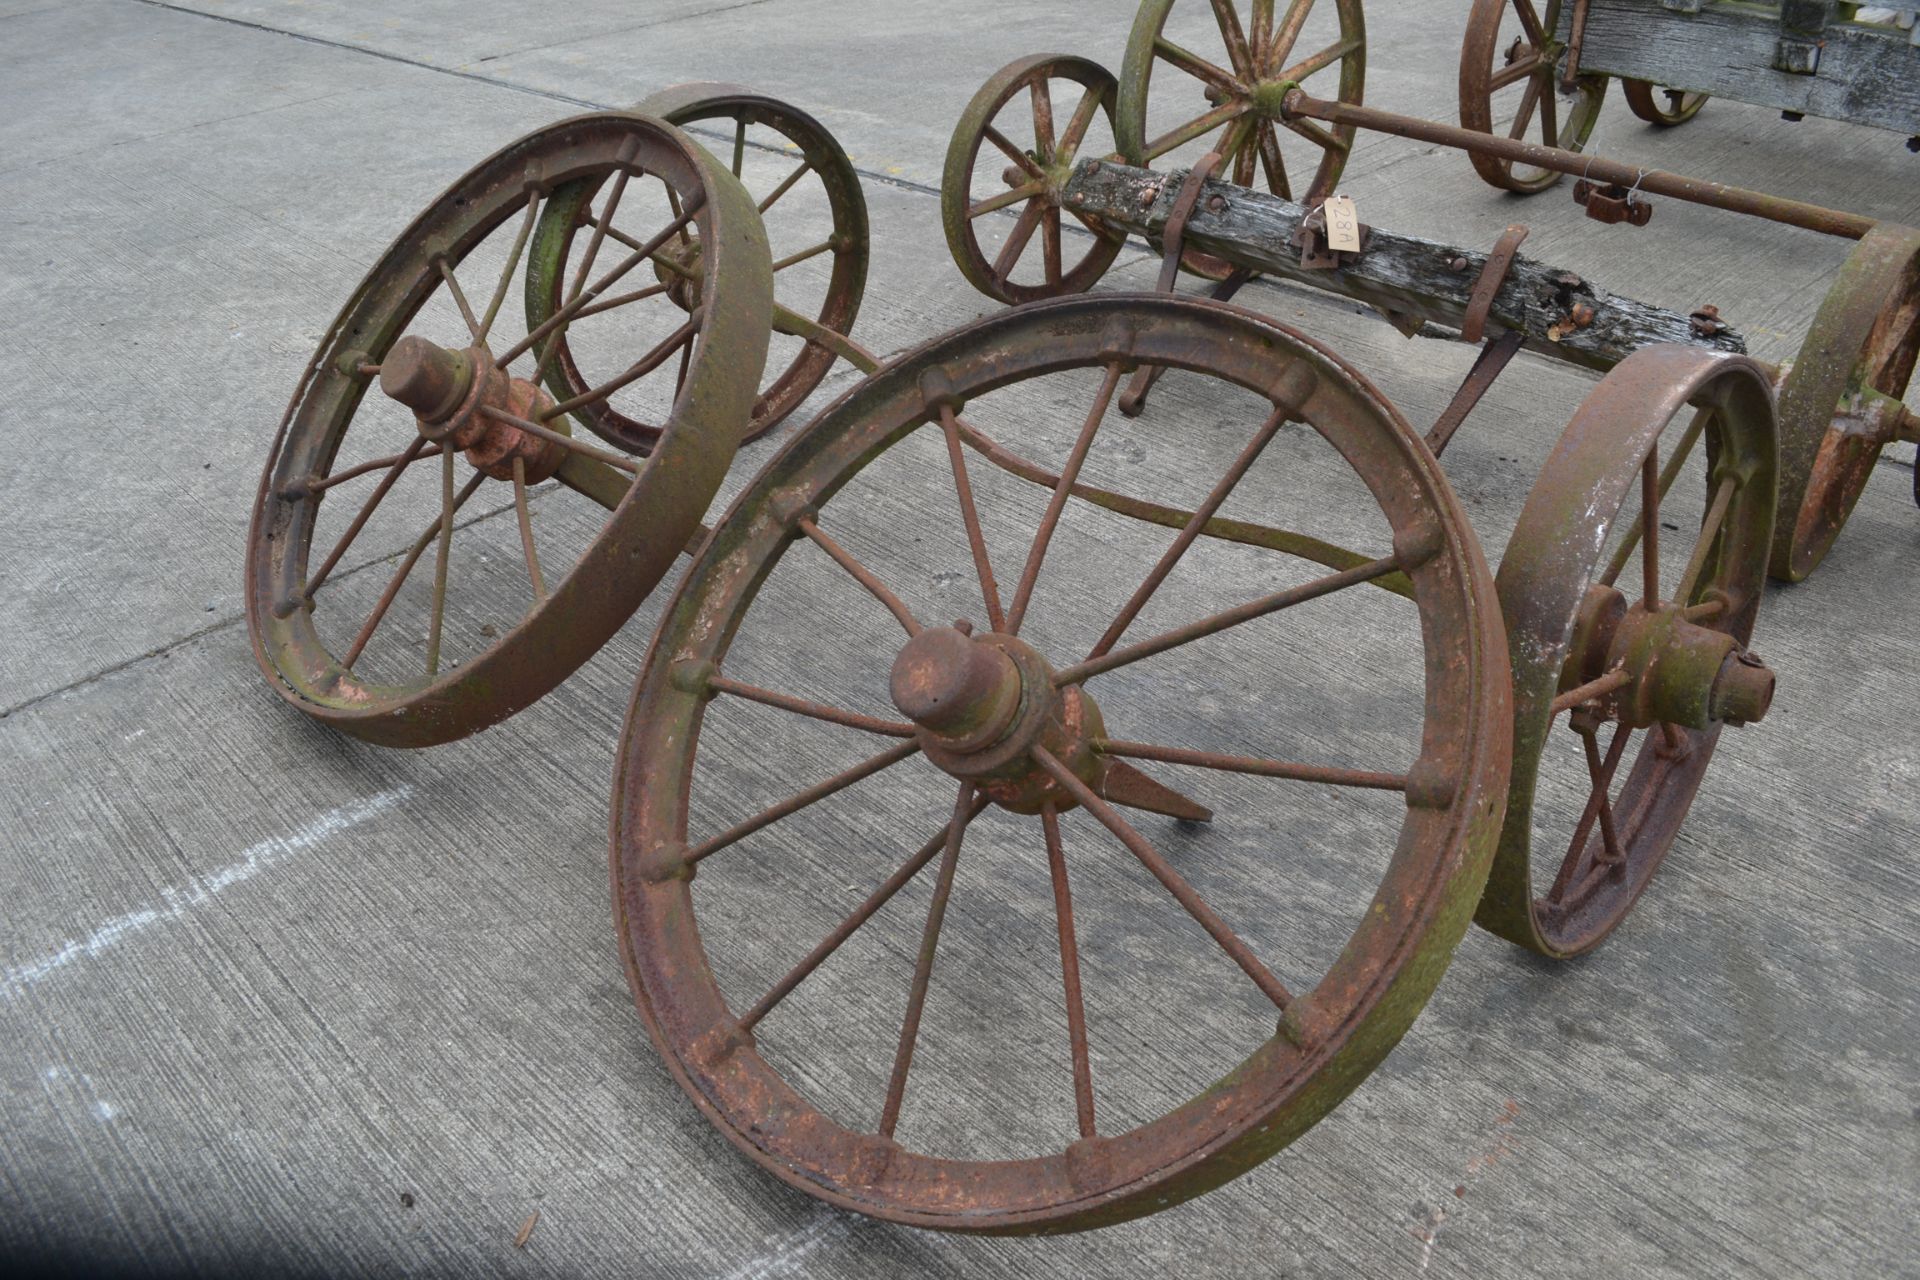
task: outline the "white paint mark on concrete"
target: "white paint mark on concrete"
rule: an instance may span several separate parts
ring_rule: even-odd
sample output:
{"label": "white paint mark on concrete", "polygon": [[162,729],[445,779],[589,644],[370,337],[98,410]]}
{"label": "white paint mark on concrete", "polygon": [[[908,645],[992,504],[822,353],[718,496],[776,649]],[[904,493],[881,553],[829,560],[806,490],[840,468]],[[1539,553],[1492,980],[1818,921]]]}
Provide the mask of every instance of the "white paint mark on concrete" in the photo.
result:
{"label": "white paint mark on concrete", "polygon": [[76,1082],[89,1111],[102,1123],[109,1123],[117,1119],[122,1113],[121,1108],[114,1102],[101,1098],[92,1077],[85,1072],[53,1066],[45,1069],[43,1077],[50,1087],[65,1078]]}
{"label": "white paint mark on concrete", "polygon": [[770,1280],[800,1272],[807,1257],[821,1248],[845,1239],[852,1229],[846,1215],[830,1211],[823,1211],[806,1225],[779,1242],[766,1252],[748,1260],[727,1274],[723,1280]]}
{"label": "white paint mark on concrete", "polygon": [[238,860],[183,887],[169,887],[163,890],[164,906],[144,908],[106,921],[83,939],[71,940],[40,958],[9,968],[0,979],[0,993],[11,998],[76,960],[95,957],[129,937],[158,924],[179,919],[217,894],[253,876],[291,854],[305,851],[394,807],[411,794],[412,786],[402,786],[327,812],[288,835],[269,838],[245,849]]}

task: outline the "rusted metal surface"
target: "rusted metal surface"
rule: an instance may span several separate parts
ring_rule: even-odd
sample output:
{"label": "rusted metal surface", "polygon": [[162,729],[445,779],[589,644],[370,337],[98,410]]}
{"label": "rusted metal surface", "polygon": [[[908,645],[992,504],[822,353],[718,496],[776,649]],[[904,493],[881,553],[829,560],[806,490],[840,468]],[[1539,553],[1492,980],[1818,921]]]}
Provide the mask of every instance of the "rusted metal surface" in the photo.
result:
{"label": "rusted metal surface", "polygon": [[1467,375],[1427,435],[1426,442],[1436,457],[1441,455],[1456,432],[1524,344],[1524,335],[1515,330],[1508,330],[1486,344]]}
{"label": "rusted metal surface", "polygon": [[1883,223],[1857,245],[1822,303],[1798,355],[1782,375],[1779,391],[1782,465],[1781,502],[1770,565],[1772,576],[1785,581],[1800,581],[1820,563],[1849,517],[1883,448],[1910,430],[1911,414],[1901,404],[1920,357],[1920,231]]}
{"label": "rusted metal surface", "polygon": [[[954,1231],[1024,1233],[1078,1230],[1152,1213],[1224,1182],[1286,1145],[1339,1101],[1390,1050],[1432,990],[1477,901],[1506,789],[1510,721],[1506,652],[1489,576],[1458,500],[1412,430],[1361,376],[1307,339],[1269,319],[1213,303],[1154,294],[1037,302],[941,337],[848,392],[751,483],[705,545],[665,615],[629,711],[616,781],[611,854],[620,936],[638,1006],[666,1065],[697,1107],[743,1153],[794,1187],[841,1207],[909,1225]],[[1130,645],[1117,643],[1156,583],[1213,520],[1203,505],[1087,659],[1061,664],[1016,635],[1053,523],[1042,522],[1010,609],[1002,610],[982,544],[972,538],[986,614],[1005,617],[1005,631],[922,625],[874,573],[842,550],[834,560],[900,620],[900,648],[873,656],[915,737],[696,845],[687,831],[689,796],[702,789],[701,726],[709,700],[736,690],[722,676],[735,637],[783,621],[753,616],[755,597],[796,537],[826,544],[824,529],[861,520],[861,506],[832,499],[865,466],[916,431],[936,431],[1005,458],[959,415],[966,400],[1065,369],[1106,370],[1074,455],[1084,456],[1127,365],[1162,365],[1235,384],[1267,398],[1271,411],[1242,460],[1290,420],[1324,436],[1363,480],[1392,530],[1391,553]],[[922,1154],[897,1130],[939,941],[969,823],[989,805],[1037,818],[1053,877],[1072,1050],[1069,1085],[1079,1137],[1062,1148],[988,1160]],[[1416,606],[1426,690],[1418,760],[1403,774],[1189,751],[1109,737],[1107,727],[1147,730],[1122,683],[1097,706],[1084,683],[1148,655],[1313,597],[1338,608],[1341,588],[1388,572],[1403,579]],[[1101,1128],[1085,1026],[1059,813],[1079,806],[1134,856],[1273,1004],[1279,1032],[1199,1097],[1121,1133]],[[1399,840],[1377,895],[1332,967],[1305,986],[1283,982],[1114,804],[1201,817],[1205,808],[1128,764],[1156,759],[1309,783],[1401,792],[1407,803]],[[768,991],[730,1002],[708,965],[705,947],[727,945],[690,890],[696,864],[712,856],[752,858],[732,841],[913,755],[944,771],[956,789],[951,811],[927,815],[933,835]],[[760,1052],[755,1039],[779,1004],[896,893],[937,858],[939,866],[893,1064],[870,1125],[826,1113]],[[1081,494],[1073,460],[1053,481],[1056,505]],[[806,716],[819,702],[759,699]],[[1231,490],[1239,462],[1214,487]]]}
{"label": "rusted metal surface", "polygon": [[[942,174],[942,221],[951,254],[965,278],[985,295],[1010,304],[1086,291],[1102,276],[1118,254],[1125,237],[1065,207],[1059,197],[1098,115],[1104,115],[1111,132],[1116,90],[1112,74],[1087,59],[1048,53],[1020,59],[995,72],[969,102],[952,135]],[[1017,205],[1022,212],[997,252],[990,258],[981,240],[982,219]],[[998,189],[984,195],[975,192],[976,171],[984,147],[1009,161]],[[1092,242],[1071,265],[1065,259],[1070,244],[1063,238],[1063,217],[1071,215],[1095,233]],[[1056,120],[1052,94],[1055,81],[1079,87],[1079,99],[1064,124]],[[1015,275],[1037,239],[1041,257],[1039,279],[1015,280]]]}
{"label": "rusted metal surface", "polygon": [[1607,225],[1628,224],[1637,227],[1645,226],[1650,222],[1653,210],[1651,204],[1640,197],[1635,189],[1616,184],[1598,185],[1583,179],[1574,185],[1574,201],[1583,206],[1589,218]]}
{"label": "rusted metal surface", "polygon": [[1621,84],[1624,96],[1633,114],[1642,120],[1660,127],[1673,127],[1694,119],[1708,100],[1710,95],[1667,88],[1641,79],[1623,78]]}
{"label": "rusted metal surface", "polygon": [[[777,301],[782,271],[820,253],[831,254],[831,269],[823,298],[807,319],[820,328],[843,336],[851,331],[862,299],[869,252],[869,229],[864,197],[851,163],[825,126],[795,106],[739,86],[701,81],[663,89],[631,108],[638,115],[725,132],[724,159],[737,179],[742,172],[749,128],[765,129],[797,148],[797,162],[753,201],[763,214],[801,183],[820,190],[830,217],[819,244],[782,256],[788,245],[772,246]],[[537,327],[562,307],[577,238],[596,234],[588,216],[598,191],[584,186],[566,201],[549,201],[530,247],[524,300],[529,327]],[[810,339],[796,353],[767,369],[741,439],[752,440],[774,429],[807,397],[834,365],[836,351]],[[595,434],[629,452],[647,454],[659,439],[662,425],[639,416],[639,410],[605,398],[571,409],[572,418]],[[697,238],[675,236],[650,254],[651,284],[689,313],[698,295],[703,258]],[[581,370],[573,346],[562,333],[553,345],[545,381],[555,400],[569,404],[595,385],[596,378]],[[606,234],[620,235],[620,227],[611,225]]]}
{"label": "rusted metal surface", "polygon": [[1494,300],[1509,274],[1519,247],[1529,235],[1529,228],[1517,224],[1507,228],[1498,239],[1483,265],[1469,298],[1460,330],[1462,341],[1477,344],[1482,340]]}
{"label": "rusted metal surface", "polygon": [[[1548,0],[1542,14],[1530,0],[1474,0],[1462,47],[1459,78],[1459,115],[1464,130],[1492,135],[1496,120],[1511,121],[1508,136],[1521,140],[1536,132],[1542,145],[1580,152],[1591,135],[1605,96],[1606,76],[1579,75],[1567,43],[1558,34],[1563,0]],[[1537,192],[1559,181],[1559,172],[1488,152],[1469,150],[1469,157],[1480,176],[1491,185],[1516,192]]]}
{"label": "rusted metal surface", "polygon": [[[1315,206],[1333,193],[1353,145],[1353,129],[1342,126],[1330,131],[1284,118],[1281,107],[1286,91],[1310,79],[1333,89],[1338,100],[1358,104],[1363,97],[1367,40],[1361,0],[1330,0],[1339,24],[1337,39],[1322,49],[1305,53],[1297,44],[1315,0],[1289,5],[1276,22],[1273,4],[1212,0],[1211,9],[1217,39],[1196,51],[1174,44],[1164,30],[1178,0],[1144,0],[1136,13],[1121,71],[1115,128],[1120,154],[1137,167],[1176,161],[1182,150],[1213,134],[1218,138],[1210,149],[1222,155],[1225,174],[1239,187],[1261,186],[1271,193]],[[1181,102],[1180,116],[1190,114],[1185,104],[1197,97],[1190,120],[1154,137],[1146,134],[1151,100]],[[1230,273],[1229,265],[1197,251],[1187,255],[1186,268],[1216,281]],[[1295,190],[1304,165],[1290,173],[1285,153],[1310,160],[1312,177]],[[1184,0],[1181,13],[1201,11],[1199,0]],[[1281,143],[1286,134],[1306,143]]]}
{"label": "rusted metal surface", "polygon": [[1598,157],[1587,157],[1565,149],[1534,144],[1385,111],[1311,97],[1297,89],[1287,95],[1285,109],[1287,116],[1361,128],[1463,150],[1474,156],[1527,165],[1778,222],[1844,238],[1861,239],[1876,223],[1871,218],[1715,182],[1684,177],[1655,169],[1643,169]]}
{"label": "rusted metal surface", "polygon": [[[1777,484],[1775,424],[1768,371],[1753,360],[1658,346],[1635,354],[1604,378],[1577,411],[1530,493],[1499,570],[1498,587],[1513,661],[1514,763],[1505,829],[1477,922],[1503,937],[1548,956],[1567,957],[1596,947],[1625,916],[1665,857],[1711,760],[1722,726],[1760,720],[1772,700],[1773,674],[1747,650],[1762,592]],[[1585,765],[1587,799],[1578,813],[1550,809],[1538,784],[1553,755]],[[1711,498],[1699,523],[1674,508],[1673,484],[1704,436]],[[1658,557],[1663,504],[1695,544],[1686,569],[1676,580],[1662,581]],[[1548,841],[1556,858],[1535,872],[1535,849]],[[1637,734],[1641,745],[1631,761],[1626,752]]]}
{"label": "rusted metal surface", "polygon": [[[757,385],[771,313],[770,258],[752,200],[723,166],[672,127],[617,113],[577,117],[536,131],[503,149],[457,181],[399,236],[330,326],[278,429],[262,478],[249,536],[246,605],[256,657],[274,689],[302,712],[382,745],[423,746],[458,738],[503,719],[559,683],[616,631],[671,565],[721,481]],[[680,225],[696,228],[706,264],[698,288],[698,328],[675,417],[646,469],[572,439],[552,402],[537,393],[540,363],[578,315],[644,258],[632,254],[605,272],[521,341],[509,345],[492,331],[540,211],[555,204],[577,209],[583,195],[619,176],[668,184],[685,210]],[[529,610],[492,634],[478,652],[441,657],[446,594],[461,587],[448,562],[457,510],[489,482],[524,509],[526,486],[549,472],[612,512],[595,540],[561,579],[549,581],[528,542]],[[410,463],[436,456],[443,475],[438,517],[413,545],[359,631],[333,625],[321,587]],[[434,586],[425,672],[402,679],[365,680],[355,670],[412,569],[434,547]],[[393,459],[317,572],[309,572],[320,505],[354,501],[335,478],[377,470],[354,460],[372,453]],[[498,230],[517,228],[514,246],[482,311],[460,290],[457,273],[466,257]],[[455,304],[471,335],[470,350],[450,353],[411,331],[423,307],[437,295]],[[374,389],[374,379],[415,411],[411,443],[365,409],[388,398]],[[397,639],[396,662],[409,650]]]}

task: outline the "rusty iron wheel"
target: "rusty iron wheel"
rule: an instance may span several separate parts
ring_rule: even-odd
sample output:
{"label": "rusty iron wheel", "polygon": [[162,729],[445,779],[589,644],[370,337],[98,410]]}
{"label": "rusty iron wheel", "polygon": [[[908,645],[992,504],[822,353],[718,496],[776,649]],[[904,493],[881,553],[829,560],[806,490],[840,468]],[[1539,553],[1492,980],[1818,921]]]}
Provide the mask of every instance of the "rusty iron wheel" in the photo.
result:
{"label": "rusty iron wheel", "polygon": [[[1579,153],[1588,141],[1605,99],[1606,75],[1579,75],[1569,101],[1559,92],[1560,70],[1567,48],[1556,35],[1562,0],[1547,0],[1543,16],[1531,0],[1474,0],[1461,53],[1459,88],[1461,126],[1480,133],[1496,133],[1496,120],[1505,125],[1507,137],[1525,141],[1533,131],[1541,144]],[[1471,151],[1468,155],[1477,173],[1492,186],[1517,193],[1536,193],[1559,183],[1562,174]],[[1510,8],[1517,22],[1502,28]],[[1518,92],[1496,101],[1496,96],[1518,87]]]}
{"label": "rusty iron wheel", "polygon": [[[634,113],[698,132],[722,132],[715,144],[737,179],[764,144],[791,150],[799,163],[747,183],[767,224],[775,279],[774,333],[799,341],[775,344],[742,439],[749,442],[773,430],[807,398],[844,352],[862,299],[870,248],[867,212],[859,180],[848,157],[822,124],[795,106],[739,86],[717,83],[691,83],[666,88],[630,108]],[[560,307],[568,281],[565,265],[594,227],[592,201],[598,192],[582,189],[572,207],[551,203],[534,240],[525,300],[528,324],[535,327]],[[662,431],[655,418],[610,399],[574,411],[573,419],[609,443],[642,456],[650,452]],[[697,237],[690,235],[661,247],[651,271],[661,284],[698,279]],[[572,345],[562,338],[547,377],[548,390],[559,400],[569,399],[593,384],[580,371]],[[794,269],[830,254],[825,284],[807,277],[816,267]],[[664,295],[684,309],[694,293],[690,288],[668,288]],[[803,205],[821,205],[823,216],[785,214]]]}
{"label": "rusty iron wheel", "polygon": [[[1190,166],[1205,152],[1221,154],[1217,176],[1248,188],[1262,181],[1268,191],[1312,207],[1334,193],[1354,143],[1355,129],[1288,117],[1281,108],[1288,91],[1329,86],[1312,78],[1337,69],[1337,101],[1354,106],[1363,100],[1367,35],[1360,0],[1332,0],[1337,31],[1312,36],[1301,53],[1303,34],[1316,0],[1290,0],[1277,16],[1275,0],[1215,0],[1210,9],[1194,0],[1176,8],[1176,0],[1143,0],[1131,31],[1121,73],[1116,130],[1122,155],[1135,166]],[[1208,279],[1224,280],[1233,270],[1225,260],[1190,249],[1181,257],[1185,268]],[[1304,186],[1294,186],[1304,171],[1289,172],[1281,143],[1283,131],[1304,141],[1287,145],[1314,165]],[[1178,44],[1173,38],[1184,25],[1211,27],[1193,49]],[[1189,98],[1197,87],[1206,109],[1196,112]]]}
{"label": "rusty iron wheel", "polygon": [[[1436,985],[1479,896],[1505,796],[1510,715],[1504,642],[1488,573],[1457,497],[1406,421],[1357,372],[1299,333],[1250,312],[1175,296],[1128,294],[1056,299],[1000,313],[905,355],[832,405],[749,485],[702,550],[665,613],[629,710],[614,786],[611,854],[616,920],[637,1005],[665,1064],[696,1106],[744,1154],[794,1187],[838,1206],[899,1223],[964,1233],[1073,1232],[1152,1213],[1223,1183],[1288,1144],[1340,1101],[1400,1039]],[[1413,763],[1399,774],[1218,754],[1167,745],[1169,708],[1193,702],[1182,680],[1162,685],[1134,662],[1170,651],[1306,600],[1399,616],[1407,679],[1393,734]],[[1214,907],[1114,805],[1203,820],[1209,811],[1127,765],[1127,758],[1193,767],[1222,787],[1230,774],[1306,781],[1331,804],[1378,798],[1378,849],[1357,824],[1337,823],[1368,851],[1308,962],[1318,981],[1291,993],[1225,917],[1253,911],[1245,902]],[[1200,927],[1192,941],[1234,986],[1211,995],[1245,1015],[1246,1041],[1219,1046],[1197,1098],[1181,1083],[1164,1105],[1098,1111],[1083,995],[1110,992],[1106,967],[1080,968],[1061,830],[1066,816],[1113,839],[1073,850],[1083,892],[1139,861],[1141,893],[1166,891]],[[1104,494],[1077,482],[1121,378],[1139,363],[1179,367],[1241,406],[1253,439],[1206,454],[1225,471],[1121,611],[1092,582],[1034,595],[1046,549],[1075,497]],[[1052,1119],[1009,1115],[1006,1133],[967,1135],[1014,1146],[1009,1158],[934,1154],[946,1110],[927,1086],[908,1100],[909,1067],[946,1070],[955,1041],[922,1037],[953,1006],[927,997],[946,912],[1019,924],[1017,905],[954,884],[964,837],[998,881],[1009,828],[1017,858],[1053,883],[1044,1010],[1029,1009],[992,978],[950,960],[940,990],[994,1020],[1056,1017],[1059,1070],[1040,1078]],[[1316,569],[1281,556],[1225,586],[1235,606],[1127,645],[1118,641],[1198,536],[1262,545],[1254,526],[1211,516],[1282,427],[1351,482],[1382,548],[1320,555],[1348,567],[1247,602],[1246,578]],[[972,488],[966,450],[1034,481],[1042,477],[963,415],[1055,404],[1056,375],[1070,380],[1072,412],[1093,401],[1004,607]],[[905,1018],[889,1011],[867,1063],[803,1030],[829,960],[931,862],[939,866],[915,960],[885,982],[908,987]],[[883,556],[896,531],[874,528],[865,470],[882,462],[881,490],[898,489],[893,465],[949,471],[958,510],[947,545],[972,559],[985,624],[923,625]],[[753,654],[793,637],[789,599],[823,600],[823,583],[869,606],[818,605],[839,623],[860,612],[876,638],[813,665],[843,675],[831,704],[752,684]],[[738,784],[729,735],[744,734],[767,759],[805,761],[827,721],[887,749],[720,831],[712,801]],[[792,940],[798,964],[775,982],[741,976],[731,928],[773,928],[737,892],[821,898],[821,932]],[[845,841],[887,832],[931,837],[846,917],[846,873],[810,870]],[[1032,637],[1103,634],[1087,658],[1056,669],[1022,633]],[[986,1097],[1010,1085],[988,1060],[976,1085]],[[1262,860],[1274,827],[1241,814]],[[789,1053],[830,1054],[822,1070],[792,1070]],[[1210,594],[1227,580],[1195,572],[1180,589]],[[788,713],[770,733],[728,717]],[[847,709],[891,696],[895,719]],[[836,1105],[832,1090],[849,1079],[871,1083]],[[860,954],[909,955],[887,940]],[[1163,737],[1159,744],[1120,741],[1127,731]],[[768,880],[801,874],[796,895]],[[1370,642],[1369,681],[1386,668]]]}
{"label": "rusty iron wheel", "polygon": [[[1775,423],[1766,369],[1753,361],[1673,345],[1642,348],[1608,374],[1581,405],[1528,497],[1497,578],[1513,658],[1514,759],[1505,830],[1477,920],[1484,928],[1541,954],[1560,959],[1590,951],[1620,923],[1665,857],[1705,775],[1723,726],[1761,720],[1771,700],[1774,676],[1747,649],[1761,595],[1776,489]],[[1709,498],[1696,530],[1661,505],[1704,436]],[[1532,866],[1535,840],[1566,847],[1545,886],[1536,881]],[[1661,547],[1691,551],[1679,575],[1661,572]]]}
{"label": "rusty iron wheel", "polygon": [[[311,717],[383,746],[426,746],[459,738],[506,718],[554,687],[617,631],[670,566],[699,523],[728,466],[762,365],[771,306],[770,258],[752,200],[726,169],[675,128],[612,112],[568,119],[520,138],[463,175],[401,234],[350,298],[322,340],[281,422],[264,470],[249,532],[246,605],[256,657],[276,692]],[[611,290],[646,257],[633,253],[571,290],[566,312],[515,339],[502,312],[542,208],[600,185],[663,182],[685,209],[658,234],[696,227],[709,259],[695,313],[669,350],[689,350],[684,390],[658,450],[645,466],[572,437],[558,405],[539,387],[540,364],[579,314],[626,306]],[[498,557],[513,577],[490,573],[476,534],[455,567],[456,534],[495,517],[517,520],[520,545]],[[347,554],[369,526],[413,543],[388,576],[385,558],[354,566]],[[368,613],[328,602],[354,599],[359,567],[387,583]],[[579,533],[562,547],[548,542],[543,570],[534,518]],[[492,616],[483,622],[447,610],[450,575],[463,606]],[[408,469],[431,457],[431,484],[408,485]],[[347,520],[340,536],[315,537],[332,510]],[[411,572],[432,551],[431,595]],[[657,349],[633,367],[666,361]]]}
{"label": "rusty iron wheel", "polygon": [[1895,439],[1920,437],[1920,414],[1903,406],[1920,354],[1920,230],[1883,223],[1868,233],[1851,253],[1821,305],[1795,361],[1784,370],[1779,389],[1782,478],[1770,573],[1780,581],[1800,582],[1819,565],[1850,516],[1884,447]]}
{"label": "rusty iron wheel", "polygon": [[[1001,302],[1018,303],[1084,292],[1096,283],[1117,256],[1126,238],[1083,214],[1072,213],[1093,236],[1077,259],[1070,259],[1077,238],[1066,237],[1061,194],[1082,151],[1109,154],[1103,143],[1110,140],[1116,88],[1112,76],[1097,64],[1078,57],[1048,54],[1018,59],[994,74],[971,99],[952,136],[944,164],[941,195],[942,220],[950,251],[962,275],[979,291]],[[980,242],[980,219],[1018,205],[1019,212],[992,258]],[[1060,85],[1078,93],[1064,124],[1055,116],[1054,91]],[[1015,273],[1037,244],[1039,263],[1037,278],[1014,280]],[[1105,119],[1104,135],[1094,130]],[[989,172],[1003,161],[1004,171]]]}
{"label": "rusty iron wheel", "polygon": [[1672,89],[1642,80],[1622,77],[1621,86],[1630,109],[1637,118],[1659,127],[1674,127],[1692,120],[1708,101],[1709,95]]}

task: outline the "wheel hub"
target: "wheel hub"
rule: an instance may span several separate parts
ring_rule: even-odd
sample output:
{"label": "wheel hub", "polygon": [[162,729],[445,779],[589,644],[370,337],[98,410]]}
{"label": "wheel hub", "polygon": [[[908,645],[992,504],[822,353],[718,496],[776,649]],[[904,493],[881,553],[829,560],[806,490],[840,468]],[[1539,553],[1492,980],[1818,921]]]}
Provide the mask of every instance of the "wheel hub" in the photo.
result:
{"label": "wheel hub", "polygon": [[893,664],[889,687],[895,706],[914,723],[924,755],[948,774],[974,783],[1000,806],[1030,815],[1048,804],[1062,812],[1076,805],[1070,794],[1033,760],[1033,748],[1042,746],[1092,787],[1099,771],[1092,743],[1105,735],[1099,707],[1077,686],[1055,688],[1052,668],[1037,651],[1016,637],[995,633],[976,635],[964,620],[954,626],[924,629],[905,644]]}
{"label": "wheel hub", "polygon": [[381,363],[380,386],[384,394],[414,411],[417,431],[426,439],[466,453],[469,463],[495,479],[512,479],[516,458],[523,464],[526,484],[548,479],[565,459],[564,447],[483,412],[486,408],[535,422],[554,405],[545,392],[527,380],[511,377],[496,367],[491,353],[482,346],[453,351],[411,334],[397,341]]}
{"label": "wheel hub", "polygon": [[662,249],[653,259],[653,270],[658,282],[666,286],[667,295],[676,305],[689,312],[699,305],[701,275],[703,266],[700,244],[692,243],[675,250]]}
{"label": "wheel hub", "polygon": [[[1718,724],[1758,723],[1768,713],[1775,686],[1775,674],[1732,636],[1689,620],[1686,609],[1673,602],[1629,602],[1614,586],[1592,587],[1575,623],[1573,639],[1561,682],[1563,689],[1575,688],[1616,670],[1626,675],[1625,683],[1606,698],[1608,712],[1628,728],[1643,728],[1662,723],[1703,730]],[[1731,603],[1720,598],[1723,611]]]}

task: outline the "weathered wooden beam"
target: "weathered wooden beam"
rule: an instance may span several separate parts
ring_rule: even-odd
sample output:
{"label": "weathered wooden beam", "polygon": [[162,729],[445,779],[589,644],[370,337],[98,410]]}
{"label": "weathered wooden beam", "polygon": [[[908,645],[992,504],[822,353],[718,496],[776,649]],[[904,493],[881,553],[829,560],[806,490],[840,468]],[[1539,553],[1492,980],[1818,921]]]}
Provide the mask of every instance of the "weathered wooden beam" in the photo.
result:
{"label": "weathered wooden beam", "polygon": [[[1212,180],[1206,184],[1186,228],[1186,243],[1263,274],[1289,279],[1361,301],[1398,316],[1458,331],[1488,253],[1374,229],[1362,255],[1337,270],[1302,269],[1292,238],[1309,209],[1280,197]],[[1613,367],[1638,348],[1659,343],[1682,343],[1735,354],[1745,353],[1745,342],[1731,328],[1703,333],[1689,316],[1610,294],[1577,275],[1517,255],[1492,304],[1488,327],[1521,331],[1528,350],[1600,371]],[[1184,173],[1157,173],[1108,161],[1081,161],[1068,183],[1063,197],[1070,208],[1154,241],[1164,229]]]}
{"label": "weathered wooden beam", "polygon": [[[1920,135],[1920,48],[1907,31],[1891,26],[1832,20],[1814,40],[1782,28],[1780,6],[1740,0],[1703,0],[1697,13],[1676,10],[1659,0],[1590,0],[1580,64],[1582,72],[1606,72],[1755,105]],[[1811,75],[1783,70],[1782,38],[1818,58]],[[1565,39],[1573,5],[1562,8],[1561,35]]]}

